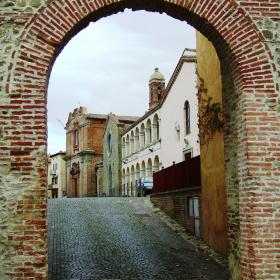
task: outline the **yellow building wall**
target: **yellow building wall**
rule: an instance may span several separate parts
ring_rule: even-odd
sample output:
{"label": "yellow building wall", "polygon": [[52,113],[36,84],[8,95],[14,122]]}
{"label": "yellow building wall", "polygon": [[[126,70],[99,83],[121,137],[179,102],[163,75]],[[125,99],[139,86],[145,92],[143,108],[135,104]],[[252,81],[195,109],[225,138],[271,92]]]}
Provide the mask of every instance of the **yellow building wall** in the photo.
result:
{"label": "yellow building wall", "polygon": [[[224,146],[223,131],[216,131],[208,140],[200,141],[201,157],[201,180],[202,184],[201,203],[201,230],[202,238],[212,247],[217,251],[226,255],[228,250],[227,231],[227,208],[226,197],[224,161]],[[204,83],[204,88],[208,97],[212,97],[212,102],[214,103],[218,102],[222,106],[222,89],[220,65],[219,59],[211,42],[201,34],[198,31],[196,36],[197,44],[197,69],[199,77],[203,79]],[[200,101],[199,106],[200,115],[201,113],[202,103]]]}

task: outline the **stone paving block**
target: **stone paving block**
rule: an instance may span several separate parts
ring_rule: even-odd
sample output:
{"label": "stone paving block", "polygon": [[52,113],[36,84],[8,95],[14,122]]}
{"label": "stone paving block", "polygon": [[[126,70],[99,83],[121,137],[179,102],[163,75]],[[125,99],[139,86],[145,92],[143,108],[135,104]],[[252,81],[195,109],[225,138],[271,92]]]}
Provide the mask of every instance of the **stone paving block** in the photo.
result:
{"label": "stone paving block", "polygon": [[49,201],[48,214],[49,280],[128,280],[139,279],[148,280],[152,279],[181,280],[209,279],[218,280],[229,279],[226,269],[215,262],[206,253],[198,252],[196,248],[170,229],[145,202],[145,198],[84,198],[82,199],[55,199]]}

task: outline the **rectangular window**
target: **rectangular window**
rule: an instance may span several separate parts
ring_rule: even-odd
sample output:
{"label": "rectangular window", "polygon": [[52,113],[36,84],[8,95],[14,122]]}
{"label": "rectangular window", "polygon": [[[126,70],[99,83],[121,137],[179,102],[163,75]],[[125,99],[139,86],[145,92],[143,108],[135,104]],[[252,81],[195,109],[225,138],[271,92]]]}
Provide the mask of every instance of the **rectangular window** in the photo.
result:
{"label": "rectangular window", "polygon": [[190,134],[190,106],[188,101],[185,101],[184,107],[185,111],[185,125],[186,135],[189,134]]}
{"label": "rectangular window", "polygon": [[195,218],[199,218],[200,217],[199,212],[199,199],[197,196],[193,198],[193,207],[194,211],[193,213]]}
{"label": "rectangular window", "polygon": [[188,152],[184,154],[185,160],[187,160],[191,158],[192,156],[191,152]]}
{"label": "rectangular window", "polygon": [[187,196],[188,211],[188,217],[193,217],[194,215],[194,210],[193,197],[189,196],[188,198]]}
{"label": "rectangular window", "polygon": [[200,237],[200,219],[199,202],[199,197],[195,196],[197,197],[194,197],[193,205],[194,209],[194,217],[195,225],[194,229],[195,235],[196,237]]}
{"label": "rectangular window", "polygon": [[53,171],[56,171],[57,169],[57,163],[54,163],[53,166]]}
{"label": "rectangular window", "polygon": [[197,196],[188,196],[187,199],[187,214],[188,218],[192,219],[194,223],[193,226],[193,232],[196,237],[200,237],[200,206],[199,197]]}
{"label": "rectangular window", "polygon": [[187,146],[183,149],[183,160],[185,160],[185,161],[191,158],[192,158],[193,154],[193,152],[192,147],[190,147],[189,145]]}
{"label": "rectangular window", "polygon": [[75,129],[74,132],[74,145],[77,146],[78,146],[79,142],[79,140],[78,129]]}

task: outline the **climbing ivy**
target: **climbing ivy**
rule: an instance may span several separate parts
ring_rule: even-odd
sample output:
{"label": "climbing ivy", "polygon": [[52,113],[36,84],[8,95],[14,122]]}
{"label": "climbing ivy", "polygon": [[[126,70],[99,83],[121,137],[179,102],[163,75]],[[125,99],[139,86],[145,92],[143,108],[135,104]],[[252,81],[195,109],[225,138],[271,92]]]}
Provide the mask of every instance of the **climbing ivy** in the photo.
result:
{"label": "climbing ivy", "polygon": [[199,129],[199,135],[201,144],[207,143],[211,139],[212,139],[214,134],[219,131],[222,131],[223,125],[223,112],[221,103],[217,102],[213,102],[213,98],[207,95],[207,89],[205,88],[203,79],[200,78],[200,81],[198,85],[198,93],[199,111],[198,115],[199,123],[198,122]]}

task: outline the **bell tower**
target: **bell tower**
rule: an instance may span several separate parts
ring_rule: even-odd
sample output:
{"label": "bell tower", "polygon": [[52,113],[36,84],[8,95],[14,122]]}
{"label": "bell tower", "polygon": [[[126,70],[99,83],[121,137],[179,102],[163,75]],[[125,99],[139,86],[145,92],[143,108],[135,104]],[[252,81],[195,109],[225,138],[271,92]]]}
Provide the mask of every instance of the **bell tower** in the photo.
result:
{"label": "bell tower", "polygon": [[159,104],[165,89],[165,79],[163,75],[163,74],[160,73],[158,68],[155,68],[155,70],[151,77],[150,76],[149,85],[149,110],[150,110],[155,107]]}

